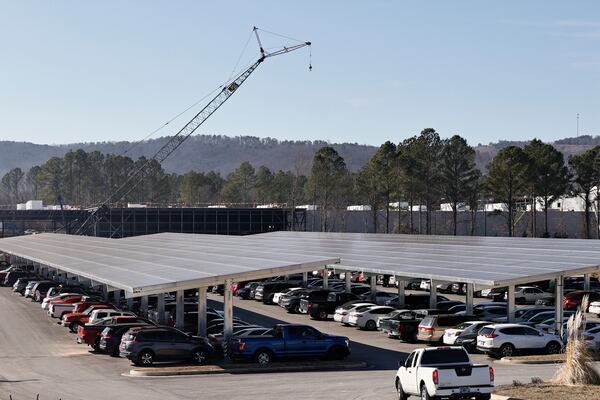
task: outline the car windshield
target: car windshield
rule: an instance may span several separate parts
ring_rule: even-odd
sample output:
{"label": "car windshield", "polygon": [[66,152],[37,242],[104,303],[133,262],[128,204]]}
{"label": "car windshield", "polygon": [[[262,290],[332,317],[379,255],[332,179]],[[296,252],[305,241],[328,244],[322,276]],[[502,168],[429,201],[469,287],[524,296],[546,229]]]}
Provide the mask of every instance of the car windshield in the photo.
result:
{"label": "car windshield", "polygon": [[459,349],[447,348],[449,349],[432,350],[428,351],[424,351],[421,360],[421,366],[430,365],[434,365],[452,363],[469,363],[470,360],[465,350]]}

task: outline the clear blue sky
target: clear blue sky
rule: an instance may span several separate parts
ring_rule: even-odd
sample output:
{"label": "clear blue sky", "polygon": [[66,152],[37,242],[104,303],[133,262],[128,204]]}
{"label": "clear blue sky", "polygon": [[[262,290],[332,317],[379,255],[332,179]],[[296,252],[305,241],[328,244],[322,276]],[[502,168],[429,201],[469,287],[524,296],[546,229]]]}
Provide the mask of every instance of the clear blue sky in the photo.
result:
{"label": "clear blue sky", "polygon": [[[0,139],[46,143],[139,139],[227,80],[253,25],[313,42],[313,71],[309,73],[307,50],[266,61],[240,91],[197,132],[211,134],[268,136],[283,139],[319,139],[377,144],[387,140],[398,141],[427,127],[436,128],[442,135],[461,134],[473,144],[538,137],[547,141],[576,134],[576,114],[581,113],[581,134],[600,134],[600,2],[596,1],[295,1],[57,1],[0,0]],[[256,45],[251,41],[242,63],[255,57]],[[267,45],[286,44],[275,37],[265,38]],[[172,129],[184,123],[186,116],[172,124]]]}

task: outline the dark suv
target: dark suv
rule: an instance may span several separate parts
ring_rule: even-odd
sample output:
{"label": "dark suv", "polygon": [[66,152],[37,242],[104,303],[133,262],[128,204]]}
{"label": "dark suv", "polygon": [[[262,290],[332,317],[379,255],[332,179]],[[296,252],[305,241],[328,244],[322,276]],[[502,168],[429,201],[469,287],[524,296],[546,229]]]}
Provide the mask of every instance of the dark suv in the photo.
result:
{"label": "dark suv", "polygon": [[174,328],[166,327],[139,327],[137,328],[132,328],[123,335],[119,349],[120,356],[130,359],[135,365],[142,366],[150,366],[157,361],[167,361],[174,360],[183,361],[187,360],[197,364],[203,364],[208,357],[212,356],[214,352],[213,348],[207,339],[201,337],[188,335]]}
{"label": "dark suv", "polygon": [[273,304],[273,298],[275,293],[280,292],[285,289],[297,286],[297,284],[289,282],[283,281],[270,281],[257,286],[255,291],[254,300],[261,301],[265,304]]}
{"label": "dark suv", "polygon": [[302,299],[300,303],[300,311],[308,313],[312,319],[325,320],[329,314],[334,314],[336,308],[350,301],[360,300],[360,298],[357,294],[342,292],[334,292],[326,290],[321,290],[310,293],[306,299]]}

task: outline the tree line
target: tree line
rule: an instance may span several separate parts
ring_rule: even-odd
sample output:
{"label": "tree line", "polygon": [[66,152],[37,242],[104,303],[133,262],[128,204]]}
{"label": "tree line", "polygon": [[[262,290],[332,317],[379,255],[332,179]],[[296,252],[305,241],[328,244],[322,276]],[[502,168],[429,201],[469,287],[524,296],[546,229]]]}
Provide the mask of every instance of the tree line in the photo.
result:
{"label": "tree line", "polygon": [[[536,203],[542,208],[544,216],[543,236],[548,236],[548,210],[553,201],[565,195],[581,195],[585,205],[585,235],[591,239],[593,188],[600,185],[600,145],[566,159],[563,154],[551,145],[535,139],[521,147],[509,145],[498,152],[483,172],[475,164],[475,150],[459,134],[443,140],[434,129],[429,128],[398,143],[386,141],[363,167],[355,172],[348,170],[345,159],[332,147],[324,145],[314,155],[308,175],[304,175],[308,160],[296,159],[292,170],[272,171],[263,165],[257,168],[245,160],[236,170],[225,176],[215,171],[203,172],[193,171],[183,174],[168,173],[157,163],[144,181],[138,183],[121,202],[166,204],[184,206],[200,206],[210,204],[233,204],[243,206],[262,204],[280,204],[291,208],[301,204],[316,204],[320,212],[321,230],[326,231],[330,228],[330,212],[354,204],[370,205],[373,215],[373,231],[416,233],[413,212],[407,213],[408,220],[401,225],[404,202],[411,211],[417,206],[419,214],[424,213],[426,235],[432,232],[432,212],[445,202],[452,208],[454,235],[457,230],[458,212],[467,206],[471,214],[471,234],[473,234],[478,210],[483,202],[505,203],[508,234],[513,237],[517,209],[524,203],[531,205],[531,235],[539,230],[535,225]],[[28,199],[41,199],[48,204],[62,203],[84,207],[102,204],[128,179],[129,174],[148,161],[143,157],[134,160],[128,156],[73,150],[60,157],[53,157],[41,165],[32,167],[27,172],[15,167],[1,178],[3,204],[13,204]],[[391,212],[399,212],[398,227],[389,226]],[[385,212],[385,227],[378,226],[378,212]]]}

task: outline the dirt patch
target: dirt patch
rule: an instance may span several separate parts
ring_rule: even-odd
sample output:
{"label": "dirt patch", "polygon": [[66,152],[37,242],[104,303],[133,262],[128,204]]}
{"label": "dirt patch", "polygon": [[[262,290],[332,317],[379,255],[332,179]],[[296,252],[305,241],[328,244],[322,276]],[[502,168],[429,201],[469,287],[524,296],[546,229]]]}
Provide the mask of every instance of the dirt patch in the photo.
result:
{"label": "dirt patch", "polygon": [[559,385],[547,383],[541,384],[532,384],[520,386],[499,386],[494,394],[518,399],[535,400],[581,400],[600,399],[600,386],[596,385],[569,386],[563,385]]}

